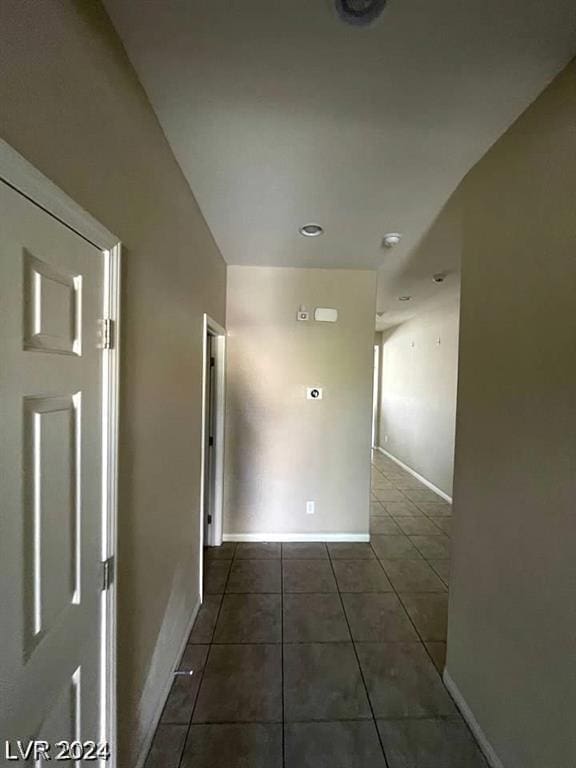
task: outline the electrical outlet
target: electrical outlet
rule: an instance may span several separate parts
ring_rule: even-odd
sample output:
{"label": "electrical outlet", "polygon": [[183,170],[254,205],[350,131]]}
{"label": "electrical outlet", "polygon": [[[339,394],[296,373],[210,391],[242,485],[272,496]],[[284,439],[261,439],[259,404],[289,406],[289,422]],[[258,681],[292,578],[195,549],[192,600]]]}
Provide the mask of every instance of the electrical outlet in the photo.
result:
{"label": "electrical outlet", "polygon": [[306,514],[311,515],[315,513],[315,502],[313,501],[307,501],[306,504]]}

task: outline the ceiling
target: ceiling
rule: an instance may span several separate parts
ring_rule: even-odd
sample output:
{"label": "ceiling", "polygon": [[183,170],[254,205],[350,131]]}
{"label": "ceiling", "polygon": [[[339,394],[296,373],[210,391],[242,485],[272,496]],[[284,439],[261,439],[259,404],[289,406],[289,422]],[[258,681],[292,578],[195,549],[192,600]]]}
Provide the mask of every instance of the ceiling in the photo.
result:
{"label": "ceiling", "polygon": [[[103,0],[224,257],[229,264],[380,269],[378,307],[397,323],[429,303],[442,287],[432,284],[431,273],[447,269],[453,290],[459,272],[459,250],[436,248],[433,257],[426,254],[425,240],[451,194],[466,173],[576,52],[576,4],[569,0],[393,0],[371,28],[350,27],[341,22],[328,0]],[[319,222],[326,231],[320,238],[302,238],[297,229],[306,222]],[[392,250],[381,248],[382,236],[389,231],[403,232],[402,243]],[[398,295],[412,294],[410,307],[399,306]]]}

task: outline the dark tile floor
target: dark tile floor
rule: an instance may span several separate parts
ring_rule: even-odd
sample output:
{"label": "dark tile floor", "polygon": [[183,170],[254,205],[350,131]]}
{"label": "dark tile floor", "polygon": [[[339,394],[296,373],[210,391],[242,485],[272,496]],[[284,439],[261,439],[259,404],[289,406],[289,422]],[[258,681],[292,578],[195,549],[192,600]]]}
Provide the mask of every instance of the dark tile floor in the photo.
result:
{"label": "dark tile floor", "polygon": [[180,671],[194,670],[194,674],[176,676],[145,768],[468,768],[485,768],[486,764],[443,685],[440,674],[445,658],[451,507],[382,454],[373,455],[371,544],[229,544],[205,551],[205,598],[180,664]]}

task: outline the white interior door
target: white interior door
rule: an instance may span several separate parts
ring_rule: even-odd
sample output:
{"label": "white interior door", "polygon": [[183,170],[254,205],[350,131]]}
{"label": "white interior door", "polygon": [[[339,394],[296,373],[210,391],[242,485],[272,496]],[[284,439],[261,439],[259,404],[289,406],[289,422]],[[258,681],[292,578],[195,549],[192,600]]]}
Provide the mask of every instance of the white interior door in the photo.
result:
{"label": "white interior door", "polygon": [[95,740],[102,739],[104,677],[102,576],[103,524],[102,451],[103,442],[101,325],[104,283],[104,253],[17,192],[0,181],[0,427],[1,431],[0,520],[0,732],[2,739]]}

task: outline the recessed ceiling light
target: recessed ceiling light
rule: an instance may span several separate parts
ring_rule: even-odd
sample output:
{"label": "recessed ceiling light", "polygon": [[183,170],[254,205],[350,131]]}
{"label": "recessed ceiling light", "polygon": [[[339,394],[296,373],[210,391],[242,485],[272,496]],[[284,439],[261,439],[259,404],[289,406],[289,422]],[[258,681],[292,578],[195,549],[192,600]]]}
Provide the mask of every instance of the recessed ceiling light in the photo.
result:
{"label": "recessed ceiling light", "polygon": [[404,296],[397,297],[399,301],[408,301],[412,299],[412,297],[408,295],[404,295]]}
{"label": "recessed ceiling light", "polygon": [[308,237],[315,237],[319,236],[323,234],[324,230],[320,225],[314,223],[310,223],[301,227],[299,231],[303,236]]}
{"label": "recessed ceiling light", "polygon": [[386,234],[383,239],[383,246],[387,248],[392,248],[399,243],[402,237],[401,233],[393,232]]}
{"label": "recessed ceiling light", "polygon": [[349,24],[357,26],[367,26],[374,22],[380,15],[387,3],[387,0],[335,0],[336,9],[342,20]]}

